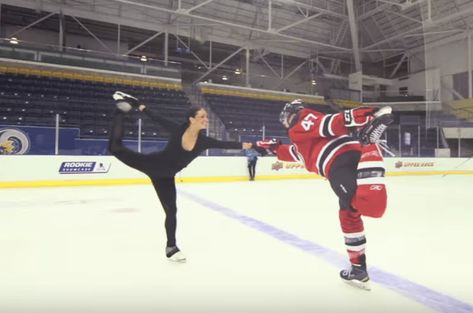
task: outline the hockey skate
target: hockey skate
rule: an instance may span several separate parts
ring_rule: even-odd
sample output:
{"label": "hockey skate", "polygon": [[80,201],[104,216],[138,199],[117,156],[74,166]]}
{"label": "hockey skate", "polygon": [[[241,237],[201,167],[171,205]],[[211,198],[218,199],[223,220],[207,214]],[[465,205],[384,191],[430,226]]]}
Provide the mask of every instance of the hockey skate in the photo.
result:
{"label": "hockey skate", "polygon": [[352,265],[350,269],[343,270],[340,272],[340,276],[342,280],[343,281],[350,285],[367,291],[371,290],[368,273],[365,267],[360,266]]}
{"label": "hockey skate", "polygon": [[116,91],[113,95],[113,99],[116,101],[116,105],[118,109],[126,113],[133,109],[137,109],[140,104],[138,99],[132,96],[127,94],[120,91]]}
{"label": "hockey skate", "polygon": [[388,106],[380,108],[374,115],[374,118],[364,127],[359,131],[358,136],[359,140],[363,145],[367,145],[381,142],[381,137],[384,133],[388,126],[394,121],[392,113],[392,108]]}
{"label": "hockey skate", "polygon": [[180,251],[178,247],[174,246],[175,247],[166,247],[166,255],[169,261],[175,262],[184,263],[186,262],[186,258],[184,254]]}

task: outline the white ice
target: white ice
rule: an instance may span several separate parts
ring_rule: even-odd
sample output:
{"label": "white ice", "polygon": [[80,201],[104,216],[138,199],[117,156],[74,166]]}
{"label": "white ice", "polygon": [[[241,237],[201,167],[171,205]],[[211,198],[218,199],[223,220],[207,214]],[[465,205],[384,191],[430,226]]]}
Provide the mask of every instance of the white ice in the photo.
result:
{"label": "white ice", "polygon": [[[17,189],[0,189],[0,313],[83,313],[208,312],[263,312],[267,313],[344,312],[382,313],[387,312],[473,312],[473,282],[472,249],[473,231],[472,176],[430,176],[426,177],[388,177],[389,207],[382,219],[364,219],[368,243],[367,256],[372,278],[371,291],[364,291],[344,284],[338,277],[340,261],[347,259],[339,225],[337,201],[326,180],[301,180],[178,184],[178,244],[189,259],[185,264],[170,263],[165,257],[164,214],[151,185],[132,186]],[[327,254],[301,249],[286,240],[273,236],[262,225],[283,231],[298,239],[321,247]]]}

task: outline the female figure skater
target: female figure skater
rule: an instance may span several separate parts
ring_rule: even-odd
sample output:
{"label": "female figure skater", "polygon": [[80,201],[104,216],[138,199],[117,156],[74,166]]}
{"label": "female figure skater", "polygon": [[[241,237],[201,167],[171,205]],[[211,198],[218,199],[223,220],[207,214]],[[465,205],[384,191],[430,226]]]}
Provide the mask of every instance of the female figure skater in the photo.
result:
{"label": "female figure skater", "polygon": [[[208,125],[208,114],[202,107],[193,107],[188,111],[185,122],[180,125],[163,117],[152,114],[138,99],[122,92],[118,91],[113,95],[117,108],[113,116],[109,144],[109,149],[112,154],[125,164],[144,173],[150,178],[165,212],[165,226],[167,238],[167,244],[165,252],[168,259],[172,261],[185,262],[186,258],[176,244],[176,215],[177,211],[176,198],[175,175],[205,150],[210,148],[233,149],[248,149],[252,147],[252,143],[245,143],[216,140],[203,134],[201,130],[206,129]],[[137,109],[146,114],[154,121],[160,124],[171,133],[167,144],[163,151],[147,154],[137,153],[125,147],[122,143],[124,131],[124,118],[131,109]]]}

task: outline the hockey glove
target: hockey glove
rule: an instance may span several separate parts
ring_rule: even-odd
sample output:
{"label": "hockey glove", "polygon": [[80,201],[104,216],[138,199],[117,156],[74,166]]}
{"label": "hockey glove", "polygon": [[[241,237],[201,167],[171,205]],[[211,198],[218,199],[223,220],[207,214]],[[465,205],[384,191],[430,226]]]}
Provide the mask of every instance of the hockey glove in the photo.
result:
{"label": "hockey glove", "polygon": [[374,118],[365,126],[360,130],[358,136],[360,141],[363,145],[367,145],[375,143],[379,143],[382,135],[383,135],[387,128],[394,120],[392,113],[392,107],[387,106],[380,109],[374,114]]}
{"label": "hockey glove", "polygon": [[254,146],[255,146],[255,150],[257,151],[263,155],[265,155],[269,152],[273,153],[271,154],[276,154],[276,151],[281,142],[273,138],[273,139],[257,141]]}
{"label": "hockey glove", "polygon": [[366,125],[373,117],[374,113],[379,109],[372,107],[363,106],[354,109],[346,110],[345,109],[344,114],[345,126],[348,127],[358,127]]}

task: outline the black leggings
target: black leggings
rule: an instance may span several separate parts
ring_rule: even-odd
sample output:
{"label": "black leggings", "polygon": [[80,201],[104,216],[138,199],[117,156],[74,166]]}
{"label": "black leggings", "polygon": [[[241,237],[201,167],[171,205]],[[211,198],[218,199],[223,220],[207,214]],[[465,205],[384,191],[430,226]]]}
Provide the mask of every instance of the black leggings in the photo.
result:
{"label": "black leggings", "polygon": [[357,168],[361,155],[361,153],[357,151],[349,151],[344,153],[336,158],[332,165],[328,179],[332,188],[339,200],[340,209],[353,210],[351,203],[357,188]]}
{"label": "black leggings", "polygon": [[109,150],[114,156],[127,165],[144,173],[149,177],[157,194],[166,215],[165,222],[165,226],[167,238],[167,247],[176,246],[176,230],[177,220],[176,216],[177,212],[175,178],[175,173],[165,166],[165,161],[160,153],[144,154],[135,152],[127,148],[123,145],[122,140],[124,133],[124,122],[125,114],[120,111],[116,111],[113,117],[110,135]]}
{"label": "black leggings", "polygon": [[253,179],[255,178],[255,171],[256,167],[257,159],[253,160],[249,160],[248,163],[248,167],[250,178]]}

